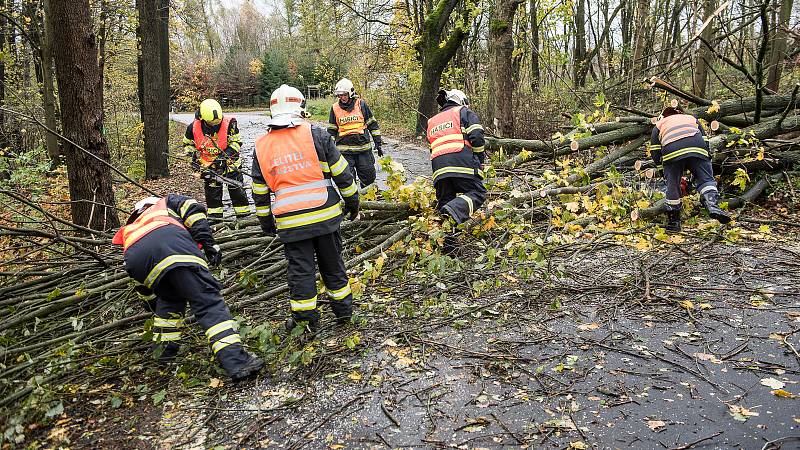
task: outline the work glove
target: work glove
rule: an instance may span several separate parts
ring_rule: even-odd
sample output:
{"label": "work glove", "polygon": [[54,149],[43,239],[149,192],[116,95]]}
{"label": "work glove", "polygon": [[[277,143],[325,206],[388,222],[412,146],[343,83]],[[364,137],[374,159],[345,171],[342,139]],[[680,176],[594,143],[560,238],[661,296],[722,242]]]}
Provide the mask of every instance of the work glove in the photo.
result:
{"label": "work glove", "polygon": [[277,231],[275,220],[273,214],[268,216],[259,216],[259,220],[262,231],[264,235],[274,237]]}
{"label": "work glove", "polygon": [[200,178],[204,180],[209,181],[213,180],[214,178],[211,172],[207,170],[205,170],[200,173]]}
{"label": "work glove", "polygon": [[222,253],[220,250],[219,245],[204,245],[203,248],[206,258],[211,266],[217,266],[221,263],[222,259]]}
{"label": "work glove", "polygon": [[381,146],[376,146],[377,155],[380,157],[383,157],[384,155],[384,153]]}
{"label": "work glove", "polygon": [[357,219],[359,211],[359,201],[358,196],[354,195],[344,199],[344,214],[348,215],[348,219],[352,221]]}

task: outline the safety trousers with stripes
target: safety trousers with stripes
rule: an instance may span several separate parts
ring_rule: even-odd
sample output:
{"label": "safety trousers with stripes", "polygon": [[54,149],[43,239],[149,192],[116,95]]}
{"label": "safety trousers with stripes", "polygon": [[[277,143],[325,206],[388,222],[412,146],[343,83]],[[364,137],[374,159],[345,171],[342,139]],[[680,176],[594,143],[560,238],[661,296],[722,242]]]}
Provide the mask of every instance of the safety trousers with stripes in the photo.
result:
{"label": "safety trousers with stripes", "polygon": [[[223,205],[223,183],[215,179],[205,180],[204,187],[208,217],[211,218],[222,218],[224,210]],[[249,215],[251,211],[248,198],[246,192],[242,189],[231,185],[227,185],[228,190],[235,213],[238,218]],[[224,174],[224,176],[233,180],[243,183],[243,174],[238,170],[232,170]]]}
{"label": "safety trousers with stripes", "polygon": [[317,306],[317,297],[316,270],[318,264],[321,277],[330,300],[331,309],[339,320],[346,320],[352,316],[352,293],[342,257],[342,242],[339,230],[331,233],[295,242],[284,243],[284,251],[288,264],[287,272],[290,291],[290,305],[293,318],[297,321],[307,321],[314,329],[319,322],[319,310]]}
{"label": "safety trousers with stripes", "polygon": [[445,214],[451,217],[455,222],[459,224],[469,219],[474,212],[485,202],[486,189],[481,180],[476,177],[450,177],[437,180],[434,185],[437,199],[437,208],[441,214]]}
{"label": "safety trousers with stripes", "polygon": [[709,191],[717,191],[717,185],[714,177],[712,164],[710,158],[699,156],[692,156],[673,161],[667,161],[663,163],[664,176],[666,185],[665,200],[665,210],[679,210],[681,206],[681,178],[687,169],[691,172],[696,189],[701,195]]}
{"label": "safety trousers with stripes", "polygon": [[200,326],[204,329],[207,340],[220,365],[229,373],[233,373],[250,359],[242,347],[240,337],[230,313],[220,294],[220,285],[206,268],[198,267],[177,267],[170,270],[162,278],[154,290],[157,295],[153,328],[153,342],[162,344],[166,350],[174,354],[179,344],[187,301]]}

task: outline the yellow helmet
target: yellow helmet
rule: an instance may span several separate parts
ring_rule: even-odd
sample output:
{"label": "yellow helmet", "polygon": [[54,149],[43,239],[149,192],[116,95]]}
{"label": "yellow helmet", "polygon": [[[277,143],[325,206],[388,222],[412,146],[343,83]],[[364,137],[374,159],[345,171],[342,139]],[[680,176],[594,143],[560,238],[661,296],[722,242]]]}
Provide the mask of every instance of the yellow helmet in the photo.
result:
{"label": "yellow helmet", "polygon": [[223,117],[222,108],[220,104],[216,100],[212,99],[207,99],[200,103],[200,118],[207,123],[211,125],[216,125],[220,123]]}

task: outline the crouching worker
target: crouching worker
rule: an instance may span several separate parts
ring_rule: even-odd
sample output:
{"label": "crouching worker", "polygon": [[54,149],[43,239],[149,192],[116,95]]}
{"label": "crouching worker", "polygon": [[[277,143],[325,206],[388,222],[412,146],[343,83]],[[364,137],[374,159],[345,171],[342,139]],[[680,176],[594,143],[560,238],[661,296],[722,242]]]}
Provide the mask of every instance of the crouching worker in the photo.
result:
{"label": "crouching worker", "polygon": [[229,311],[220,294],[220,285],[210,272],[207,265],[218,265],[222,258],[219,247],[215,245],[205,210],[196,200],[178,195],[170,194],[164,198],[150,197],[137,203],[125,226],[118,230],[111,242],[123,246],[125,268],[131,278],[141,284],[137,289],[138,294],[155,296],[153,333],[154,349],[161,346],[160,359],[168,360],[174,358],[178,351],[187,300],[198,322],[203,328],[212,350],[219,363],[235,382],[256,375],[264,365],[263,361],[245,351]]}
{"label": "crouching worker", "polygon": [[713,172],[707,139],[700,124],[695,117],[684,113],[680,107],[666,107],[651,134],[651,156],[657,165],[663,164],[664,175],[666,184],[665,206],[666,214],[666,230],[670,232],[681,232],[681,179],[687,169],[692,173],[697,190],[700,194],[702,203],[708,211],[710,216],[724,224],[730,222],[730,216],[719,207],[720,198]]}
{"label": "crouching worker", "polygon": [[[359,205],[358,191],[346,159],[339,153],[331,136],[323,129],[306,121],[305,102],[303,94],[297,88],[282,85],[272,93],[270,104],[271,117],[268,132],[256,140],[256,154],[252,165],[253,196],[260,225],[266,235],[279,235],[288,264],[287,272],[290,295],[291,316],[285,324],[287,331],[302,323],[313,334],[317,330],[320,316],[317,299],[316,270],[318,266],[326,290],[331,300],[331,307],[339,323],[348,323],[352,314],[352,293],[342,257],[342,241],[339,230],[343,212],[353,221],[358,217]],[[344,211],[341,204],[344,198]]]}
{"label": "crouching worker", "polygon": [[[469,109],[466,95],[460,90],[440,90],[436,99],[441,112],[429,119],[427,125],[427,137],[431,152],[431,162],[437,201],[437,208],[442,215],[449,216],[457,224],[464,222],[483,204],[486,194],[486,189],[483,183],[484,174],[482,168],[485,159],[484,146],[484,130],[475,112]],[[455,236],[447,236],[445,240],[445,253],[454,250]]]}

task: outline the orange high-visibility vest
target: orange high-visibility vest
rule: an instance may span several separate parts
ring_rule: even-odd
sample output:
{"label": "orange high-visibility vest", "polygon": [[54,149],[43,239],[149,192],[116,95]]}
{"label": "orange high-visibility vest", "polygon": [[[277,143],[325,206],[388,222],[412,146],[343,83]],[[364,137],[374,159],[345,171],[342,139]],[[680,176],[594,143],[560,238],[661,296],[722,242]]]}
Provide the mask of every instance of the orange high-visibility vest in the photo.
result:
{"label": "orange high-visibility vest", "polygon": [[207,136],[203,133],[201,120],[195,119],[193,123],[193,139],[196,147],[200,155],[201,162],[204,166],[208,166],[212,164],[221,151],[226,149],[228,145],[227,138],[231,117],[223,117],[220,124],[220,128],[217,134],[216,145],[212,137]]}
{"label": "orange high-visibility vest", "polygon": [[353,110],[348,112],[341,107],[338,102],[334,103],[332,107],[336,120],[338,128],[338,135],[341,137],[353,134],[360,134],[364,132],[365,128],[365,119],[361,107],[361,100],[357,98],[354,101],[354,105]]}
{"label": "orange high-visibility vest", "polygon": [[328,201],[328,191],[327,187],[331,185],[322,172],[312,136],[310,124],[304,122],[299,126],[273,129],[256,140],[256,154],[262,174],[271,191],[276,195],[271,205],[272,213],[276,216],[322,206]]}
{"label": "orange high-visibility vest", "polygon": [[695,117],[685,114],[677,114],[663,118],[656,123],[656,126],[659,130],[659,139],[662,146],[663,146],[684,138],[696,135],[700,132]]}
{"label": "orange high-visibility vest", "polygon": [[123,245],[123,251],[127,250],[133,244],[146,235],[154,230],[171,224],[186,229],[184,225],[179,221],[170,216],[166,203],[166,198],[162,198],[149,208],[133,222],[120,228],[116,233],[112,240],[112,244]]}
{"label": "orange high-visibility vest", "polygon": [[439,113],[428,120],[427,136],[431,149],[431,160],[439,156],[462,151],[465,147],[471,147],[470,143],[465,139],[461,129],[460,113],[462,106],[458,106]]}

